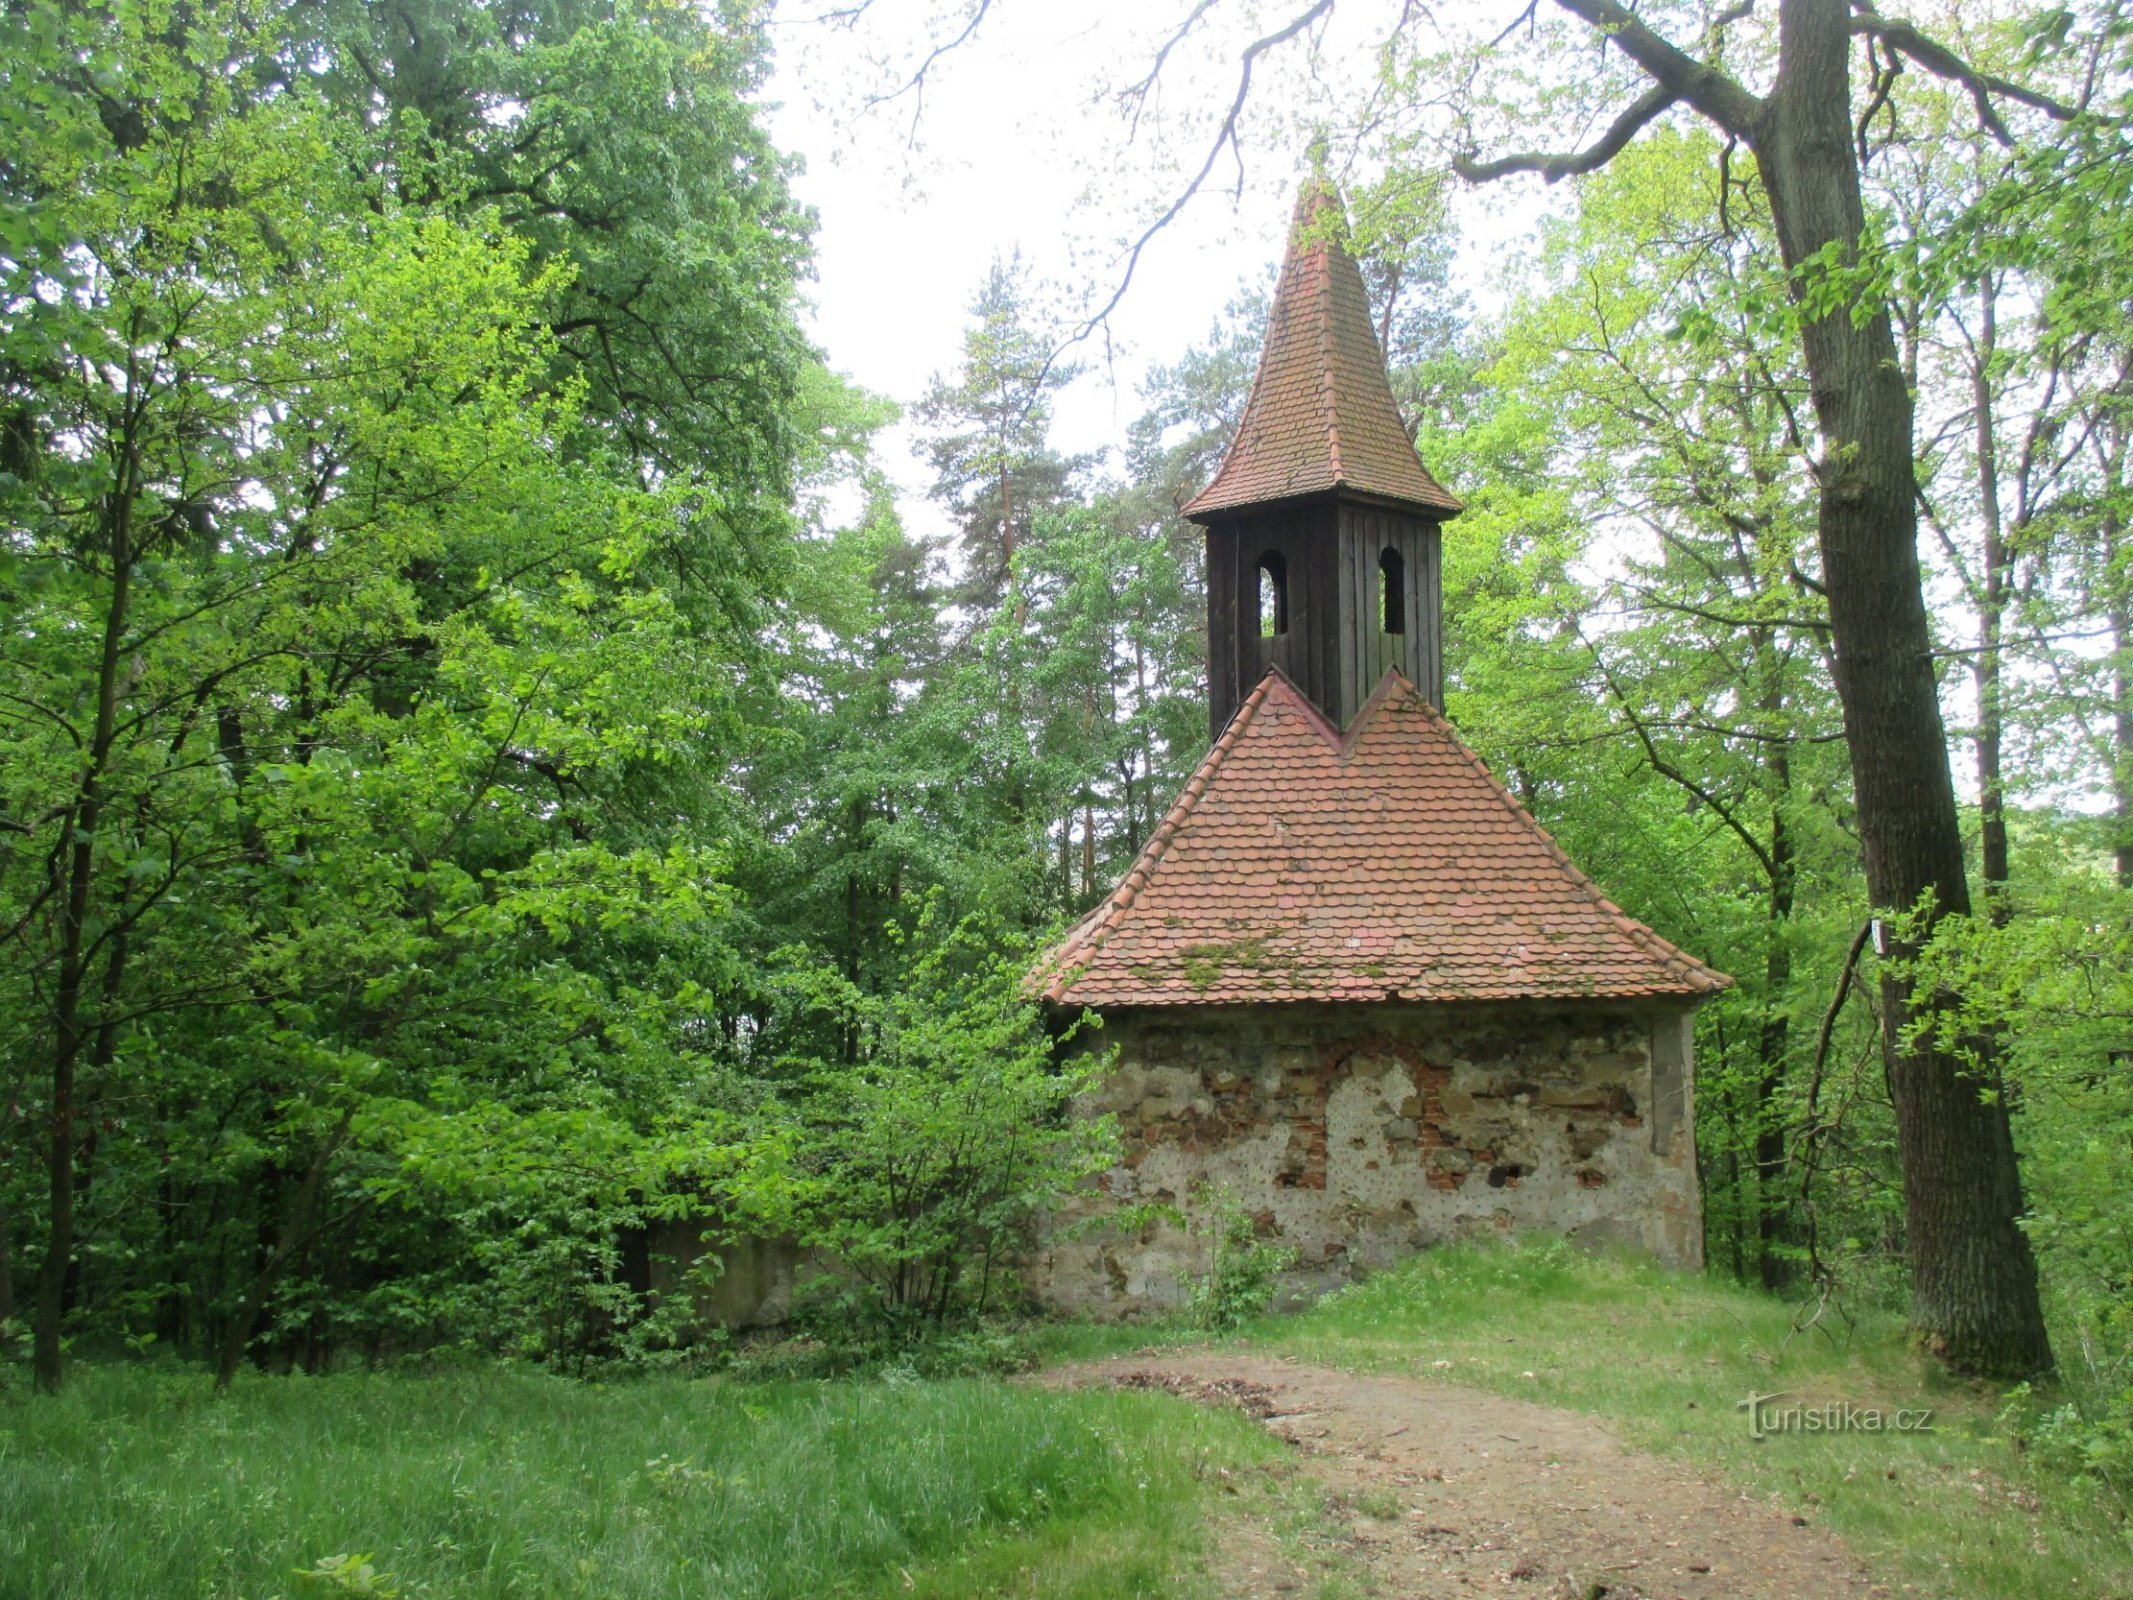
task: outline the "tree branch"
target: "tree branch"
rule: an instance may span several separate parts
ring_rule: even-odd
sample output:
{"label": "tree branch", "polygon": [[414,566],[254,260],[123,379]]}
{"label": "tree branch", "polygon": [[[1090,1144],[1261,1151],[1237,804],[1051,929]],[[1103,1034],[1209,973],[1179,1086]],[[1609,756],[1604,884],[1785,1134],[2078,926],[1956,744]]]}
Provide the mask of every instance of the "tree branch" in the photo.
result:
{"label": "tree branch", "polygon": [[1160,216],[1141,233],[1129,249],[1124,270],[1115,289],[1102,307],[1089,317],[1049,356],[1037,380],[1039,385],[1066,350],[1088,339],[1108,318],[1126,296],[1145,248],[1182,213],[1204,186],[1223,150],[1237,148],[1239,126],[1248,101],[1254,69],[1260,57],[1304,32],[1331,12],[1335,0],[1318,0],[1281,27],[1250,43],[1240,55],[1240,70],[1234,97],[1198,171]]}
{"label": "tree branch", "polygon": [[1617,155],[1641,130],[1681,98],[1664,84],[1656,84],[1622,113],[1599,140],[1581,152],[1551,154],[1521,153],[1479,162],[1463,154],[1452,158],[1453,171],[1468,182],[1481,183],[1523,172],[1537,172],[1548,184],[1596,170]]}
{"label": "tree branch", "polygon": [[1979,72],[1950,49],[1927,36],[1906,20],[1882,18],[1867,0],[1855,0],[1850,31],[1879,41],[1894,55],[1899,53],[1933,74],[1963,86],[1972,96],[1981,126],[2005,147],[2016,141],[1991,102],[1995,95],[2039,110],[2057,121],[2071,121],[2082,113],[2078,109],[2055,98],[1991,74]]}
{"label": "tree branch", "polygon": [[908,93],[923,90],[926,77],[936,63],[968,41],[979,27],[991,9],[992,0],[976,0],[962,29],[952,38],[935,45],[906,81],[897,88],[869,96],[865,104],[870,108],[893,101]]}
{"label": "tree branch", "polygon": [[1118,92],[1116,97],[1121,104],[1132,106],[1128,137],[1129,142],[1137,133],[1146,103],[1171,53],[1190,33],[1219,0],[1198,0],[1190,12],[1157,50],[1148,71],[1140,80]]}
{"label": "tree branch", "polygon": [[1603,32],[1660,86],[1665,87],[1727,133],[1752,144],[1763,102],[1714,65],[1696,59],[1655,33],[1617,0],[1556,0],[1559,7]]}

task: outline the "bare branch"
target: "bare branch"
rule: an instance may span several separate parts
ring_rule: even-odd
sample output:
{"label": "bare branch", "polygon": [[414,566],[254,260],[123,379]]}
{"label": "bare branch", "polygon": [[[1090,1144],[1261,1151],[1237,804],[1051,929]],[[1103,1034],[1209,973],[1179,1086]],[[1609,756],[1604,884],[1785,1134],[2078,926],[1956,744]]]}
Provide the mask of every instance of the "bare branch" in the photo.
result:
{"label": "bare branch", "polygon": [[1902,57],[1892,48],[1888,50],[1885,66],[1879,58],[1874,37],[1868,35],[1868,54],[1872,88],[1867,104],[1858,119],[1855,132],[1859,168],[1864,174],[1870,162],[1869,132],[1873,118],[1885,104],[1891,107],[1891,134],[1893,138],[1895,114],[1890,95],[1902,70]]}
{"label": "bare branch", "polygon": [[1315,0],[1314,4],[1281,27],[1252,42],[1242,51],[1236,93],[1198,171],[1160,216],[1139,235],[1127,253],[1124,272],[1108,300],[1073,332],[1047,359],[1039,384],[1066,350],[1088,339],[1123,301],[1145,249],[1203,189],[1223,151],[1238,149],[1238,131],[1249,96],[1254,70],[1261,57],[1304,32],[1332,12],[1334,0]]}
{"label": "bare branch", "polygon": [[1605,134],[1587,149],[1574,153],[1547,154],[1521,153],[1478,162],[1465,155],[1454,156],[1452,169],[1467,182],[1482,183],[1520,172],[1536,172],[1548,183],[1599,169],[1620,152],[1642,129],[1677,102],[1679,96],[1664,84],[1656,84],[1616,118]]}
{"label": "bare branch", "polygon": [[1529,0],[1522,12],[1497,35],[1490,42],[1489,48],[1493,49],[1500,45],[1523,25],[1530,27],[1535,24],[1538,0]]}
{"label": "bare branch", "polygon": [[[954,37],[934,46],[906,81],[898,87],[869,97],[864,104],[870,109],[914,93],[922,96],[928,74],[941,59],[966,43],[974,34],[991,10],[994,0],[976,0],[965,25]],[[850,20],[854,20],[867,9],[863,5],[854,11]],[[913,137],[916,137],[916,115],[914,111]]]}
{"label": "bare branch", "polygon": [[2016,101],[2060,121],[2070,121],[2081,114],[2078,109],[2055,98],[1991,74],[1980,72],[1950,49],[1927,36],[1906,20],[1884,18],[1874,11],[1869,0],[1855,0],[1851,31],[1880,41],[1893,57],[1898,52],[1929,72],[1966,88],[1974,101],[1980,125],[2004,146],[2011,146],[2015,140],[1991,101],[1996,97]]}
{"label": "bare branch", "polygon": [[1172,51],[1187,37],[1200,21],[1221,0],[1197,0],[1191,11],[1156,51],[1148,71],[1140,80],[1118,92],[1116,98],[1123,105],[1130,104],[1132,108],[1128,137],[1130,141],[1137,133],[1146,103]]}
{"label": "bare branch", "polygon": [[1769,851],[1742,822],[1732,806],[1665,758],[1660,752],[1647,723],[1639,717],[1601,650],[1585,634],[1582,624],[1573,623],[1573,629],[1589,653],[1621,715],[1628,722],[1652,770],[1677,785],[1709,807],[1722,824],[1739,839],[1768,877],[1777,870]]}

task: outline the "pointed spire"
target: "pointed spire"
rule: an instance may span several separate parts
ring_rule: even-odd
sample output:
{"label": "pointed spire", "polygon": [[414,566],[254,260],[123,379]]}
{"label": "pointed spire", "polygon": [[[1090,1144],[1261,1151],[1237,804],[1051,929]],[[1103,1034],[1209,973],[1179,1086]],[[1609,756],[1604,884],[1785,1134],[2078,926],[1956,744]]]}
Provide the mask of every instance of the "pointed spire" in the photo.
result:
{"label": "pointed spire", "polygon": [[1191,519],[1341,489],[1369,499],[1403,505],[1437,521],[1459,513],[1462,503],[1433,479],[1413,449],[1392,395],[1359,269],[1346,248],[1346,218],[1338,192],[1321,174],[1311,177],[1299,195],[1255,382],[1238,428],[1215,478],[1183,511]]}

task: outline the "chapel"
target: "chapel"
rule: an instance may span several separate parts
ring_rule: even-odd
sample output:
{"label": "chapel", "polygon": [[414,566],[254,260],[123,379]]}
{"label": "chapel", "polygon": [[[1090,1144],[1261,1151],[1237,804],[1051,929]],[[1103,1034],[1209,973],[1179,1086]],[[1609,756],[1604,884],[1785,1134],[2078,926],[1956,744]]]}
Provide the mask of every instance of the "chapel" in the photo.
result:
{"label": "chapel", "polygon": [[1462,504],[1423,467],[1396,405],[1337,193],[1316,179],[1300,195],[1252,392],[1219,471],[1183,513],[1205,530],[1211,749],[1115,889],[1052,950],[1034,982],[1056,1015],[1096,1011],[1105,1024],[1066,1047],[1118,1049],[1091,1109],[1118,1115],[1122,1160],[1047,1221],[1028,1271],[1038,1297],[1061,1311],[1122,1316],[1172,1305],[1206,1260],[1203,1221],[1212,1208],[1242,1208],[1261,1238],[1296,1251],[1293,1290],[1325,1288],[1446,1239],[1521,1230],[1635,1244],[1676,1265],[1700,1265],[1702,1240],[1693,1133],[1693,1011],[1731,982],[1612,904],[1466,746],[1443,716],[1441,541]]}

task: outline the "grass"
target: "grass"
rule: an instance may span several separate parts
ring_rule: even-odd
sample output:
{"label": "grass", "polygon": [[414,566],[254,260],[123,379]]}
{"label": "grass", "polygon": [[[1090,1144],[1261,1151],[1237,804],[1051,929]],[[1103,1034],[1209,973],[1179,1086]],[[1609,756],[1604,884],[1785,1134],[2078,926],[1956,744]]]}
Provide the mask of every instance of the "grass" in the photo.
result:
{"label": "grass", "polygon": [[[504,1367],[431,1375],[250,1376],[219,1399],[201,1375],[141,1365],[83,1363],[56,1400],[0,1387],[0,1600],[125,1596],[146,1600],[288,1600],[347,1594],[576,1600],[1011,1595],[1063,1600],[1207,1593],[1202,1561],[1225,1525],[1252,1524],[1320,1595],[1345,1594],[1339,1525],[1314,1478],[1241,1416],[1147,1393],[1051,1391],[992,1378],[916,1378],[935,1358],[1002,1366],[1075,1360],[1206,1339],[1176,1324],[1125,1328],[1066,1324],[1029,1328],[838,1381],[649,1377],[600,1386]],[[1997,1426],[1998,1391],[1949,1379],[1911,1349],[1892,1314],[1793,1335],[1791,1306],[1755,1290],[1555,1243],[1437,1250],[1289,1317],[1258,1319],[1235,1342],[1302,1361],[1469,1385],[1605,1418],[1630,1444],[1683,1457],[1841,1533],[1895,1595],[1970,1600],[2133,1596],[2133,1548],[2123,1503],[2094,1486],[2036,1467]],[[1749,1435],[1740,1398],[1779,1391],[1806,1403],[1934,1409],[1932,1432]],[[1340,1511],[1375,1519],[1398,1508],[1365,1496]],[[321,1575],[322,1559],[357,1556],[361,1564]]]}
{"label": "grass", "polygon": [[[454,1597],[799,1597],[882,1594],[1106,1597],[1179,1593],[1203,1536],[1211,1465],[1264,1462],[1275,1449],[1243,1418],[1137,1393],[1062,1394],[986,1380],[754,1384],[653,1377],[604,1387],[507,1369],[428,1377],[373,1375],[250,1379],[219,1400],[200,1375],[84,1365],[58,1399],[0,1399],[0,1596],[210,1600],[360,1593]],[[311,1576],[327,1558],[354,1556],[372,1567]]]}
{"label": "grass", "polygon": [[[1517,1247],[1443,1248],[1327,1298],[1300,1316],[1260,1319],[1243,1336],[1252,1347],[1325,1365],[1451,1381],[1607,1418],[1631,1444],[1681,1455],[1832,1527],[1883,1577],[1918,1595],[1960,1597],[2133,1596],[2133,1545],[2123,1504],[2097,1486],[2034,1467],[1995,1423],[2002,1396],[1992,1386],[1952,1380],[1912,1350],[1896,1316],[1871,1312],[1850,1325],[1792,1335],[1794,1308],[1778,1298],[1707,1277],[1664,1270],[1639,1257],[1585,1254],[1553,1241]],[[1885,1409],[1933,1407],[1930,1433],[1784,1433],[1753,1441],[1739,1403],[1747,1394],[1780,1392],[1811,1405],[1838,1400]]]}

